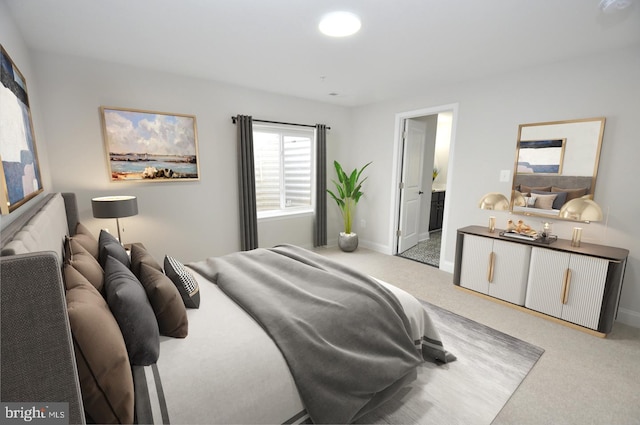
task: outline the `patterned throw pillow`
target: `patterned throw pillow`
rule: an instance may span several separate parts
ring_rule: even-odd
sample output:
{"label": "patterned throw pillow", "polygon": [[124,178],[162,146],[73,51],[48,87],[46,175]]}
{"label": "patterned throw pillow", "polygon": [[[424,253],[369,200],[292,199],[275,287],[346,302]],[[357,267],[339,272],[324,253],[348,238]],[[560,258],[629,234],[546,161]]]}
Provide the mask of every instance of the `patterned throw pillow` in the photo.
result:
{"label": "patterned throw pillow", "polygon": [[164,260],[165,273],[177,287],[182,297],[184,303],[187,308],[199,308],[200,302],[199,286],[193,275],[184,266],[184,265],[174,258],[167,255]]}

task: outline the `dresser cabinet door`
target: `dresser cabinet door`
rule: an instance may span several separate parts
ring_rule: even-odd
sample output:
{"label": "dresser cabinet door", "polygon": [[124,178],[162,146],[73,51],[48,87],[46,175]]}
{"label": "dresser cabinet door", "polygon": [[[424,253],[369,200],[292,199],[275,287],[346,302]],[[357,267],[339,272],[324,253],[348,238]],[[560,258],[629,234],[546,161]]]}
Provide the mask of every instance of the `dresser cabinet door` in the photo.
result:
{"label": "dresser cabinet door", "polygon": [[493,239],[469,235],[464,236],[463,252],[461,265],[460,284],[461,286],[487,295],[489,291],[489,280],[490,264],[493,247]]}
{"label": "dresser cabinet door", "polygon": [[465,235],[463,250],[460,282],[461,286],[519,305],[524,304],[531,247],[527,245],[507,242],[469,235]]}
{"label": "dresser cabinet door", "polygon": [[583,255],[572,254],[570,259],[569,266],[571,273],[570,280],[568,280],[568,294],[566,300],[566,304],[563,305],[562,319],[593,329],[597,329],[601,312],[609,261],[599,258],[591,257]]}
{"label": "dresser cabinet door", "polygon": [[525,307],[556,317],[561,317],[562,313],[563,281],[565,272],[568,267],[570,254],[568,253],[533,247],[531,254],[531,262],[527,286]]}
{"label": "dresser cabinet door", "polygon": [[525,306],[534,310],[583,326],[597,330],[601,309],[609,262],[603,259],[577,254],[571,254],[540,248],[533,248],[531,255],[531,262]]}
{"label": "dresser cabinet door", "polygon": [[493,278],[489,285],[489,295],[518,305],[524,305],[525,300],[527,280],[529,269],[531,247],[527,245],[495,240],[493,246],[494,257],[493,272]]}

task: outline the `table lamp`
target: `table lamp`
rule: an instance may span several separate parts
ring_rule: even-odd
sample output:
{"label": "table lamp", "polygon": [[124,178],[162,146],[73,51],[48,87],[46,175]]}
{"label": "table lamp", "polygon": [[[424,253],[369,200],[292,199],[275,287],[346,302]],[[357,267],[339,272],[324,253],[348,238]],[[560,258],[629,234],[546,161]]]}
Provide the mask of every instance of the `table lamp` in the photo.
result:
{"label": "table lamp", "polygon": [[[592,200],[590,195],[586,195],[582,197],[573,199],[565,203],[561,208],[559,213],[559,217],[572,220],[580,221],[588,223],[592,221],[601,221],[603,218],[603,213],[599,205]],[[579,247],[581,242],[582,228],[574,226],[571,241],[571,246]]]}
{"label": "table lamp", "polygon": [[559,217],[583,222],[600,221],[603,219],[603,213],[599,205],[589,198],[590,194],[584,197],[576,198],[565,203],[561,208],[559,213]]}
{"label": "table lamp", "polygon": [[[503,194],[496,192],[490,192],[483,196],[480,201],[478,205],[479,209],[492,210],[509,210],[509,201]],[[488,229],[492,234],[495,230],[495,217],[491,216],[489,219],[489,224]]]}
{"label": "table lamp", "polygon": [[108,196],[104,197],[92,198],[92,204],[93,216],[96,218],[115,218],[116,220],[118,231],[118,240],[122,243],[120,231],[119,218],[134,216],[138,214],[137,198],[134,196]]}

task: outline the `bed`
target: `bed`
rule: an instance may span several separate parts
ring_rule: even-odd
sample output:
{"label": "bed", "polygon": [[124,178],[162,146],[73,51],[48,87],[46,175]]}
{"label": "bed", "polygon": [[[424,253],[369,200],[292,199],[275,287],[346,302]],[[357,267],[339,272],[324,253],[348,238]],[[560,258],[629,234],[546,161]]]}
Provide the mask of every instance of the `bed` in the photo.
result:
{"label": "bed", "polygon": [[519,211],[525,213],[532,213],[553,215],[557,216],[562,206],[569,201],[589,194],[593,194],[593,178],[590,176],[571,176],[548,174],[516,173],[514,181],[514,190],[519,191],[523,196],[526,205],[513,207],[514,211]]}
{"label": "bed", "polygon": [[[445,350],[428,314],[414,297],[388,283],[370,278],[302,248],[287,245],[204,259],[185,265],[167,255],[162,265],[149,256],[143,244],[135,244],[128,254],[131,272],[110,254],[103,266],[105,284],[113,276],[139,276],[148,297],[137,304],[111,303],[112,289],[101,289],[105,302],[87,272],[82,275],[84,261],[72,241],[92,236],[78,234],[79,220],[75,194],[52,193],[44,196],[2,231],[2,402],[44,401],[68,403],[69,423],[92,421],[193,424],[198,423],[349,423],[390,399],[415,376],[415,369],[423,360],[446,362],[456,358]],[[182,306],[170,327],[157,306],[145,278],[151,272],[156,282],[173,280],[172,303],[177,295]],[[124,362],[117,354],[104,355],[119,344],[101,341],[108,322],[119,325],[126,350]],[[158,328],[158,346],[143,343],[150,332],[139,323]],[[132,380],[131,390],[122,390],[114,379]],[[138,315],[152,308],[155,325]],[[93,296],[102,307],[86,308],[86,300]],[[95,365],[89,355],[102,356],[106,364]],[[93,314],[113,315],[116,320],[95,318]],[[98,389],[87,389],[87,374]],[[97,329],[83,329],[95,321]],[[130,321],[123,325],[121,314]]]}

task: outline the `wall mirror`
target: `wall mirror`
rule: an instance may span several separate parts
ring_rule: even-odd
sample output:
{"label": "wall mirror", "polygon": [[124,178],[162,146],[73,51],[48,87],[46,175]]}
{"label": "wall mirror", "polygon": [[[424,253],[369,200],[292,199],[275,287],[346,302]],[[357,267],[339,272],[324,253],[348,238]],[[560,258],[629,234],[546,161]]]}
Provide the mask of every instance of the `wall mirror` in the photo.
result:
{"label": "wall mirror", "polygon": [[510,210],[516,214],[558,218],[561,206],[572,199],[588,195],[593,197],[604,130],[605,117],[595,118],[525,124],[519,125]]}

